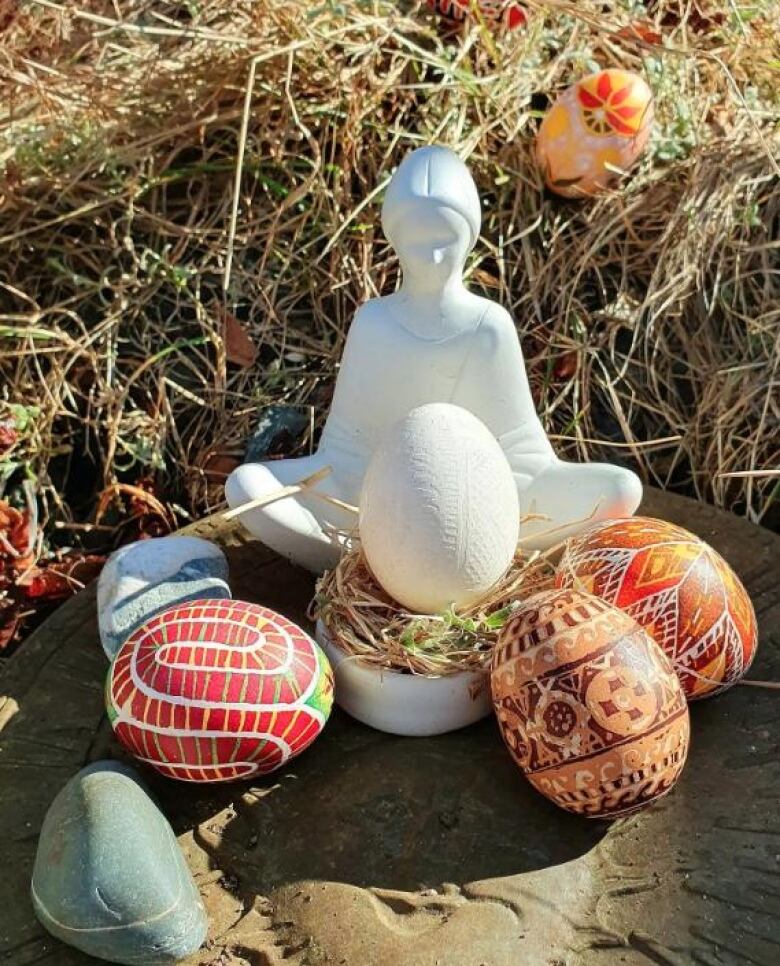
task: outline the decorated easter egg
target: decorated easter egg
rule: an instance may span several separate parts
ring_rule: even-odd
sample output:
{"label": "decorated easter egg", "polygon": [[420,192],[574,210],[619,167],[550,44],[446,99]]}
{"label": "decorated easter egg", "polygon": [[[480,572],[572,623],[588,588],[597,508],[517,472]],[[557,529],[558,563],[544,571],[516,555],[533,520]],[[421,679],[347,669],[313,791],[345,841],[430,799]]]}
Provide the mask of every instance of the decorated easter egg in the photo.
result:
{"label": "decorated easter egg", "polygon": [[557,569],[556,586],[573,586],[591,592],[635,618],[651,635],[671,659],[687,696],[692,699],[714,694],[731,686],[742,676],[752,662],[757,644],[757,628],[754,610],[746,590],[727,562],[701,539],[679,527],[661,520],[639,517],[597,522],[569,541]]}
{"label": "decorated easter egg", "polygon": [[671,789],[683,768],[689,744],[689,720],[686,700],[670,662],[661,649],[632,618],[589,593],[568,589],[541,592],[527,599],[502,632],[492,658],[491,685],[494,706],[503,738],[512,756],[534,787],[560,807],[591,818],[617,818],[651,804]]}
{"label": "decorated easter egg", "polygon": [[517,490],[508,461],[495,438],[473,414],[455,405],[436,403],[418,407],[392,427],[372,457],[364,477],[359,510],[359,530],[362,547],[372,573],[387,592],[411,612],[436,613],[451,605],[458,609],[473,603],[500,579],[513,560],[518,541],[519,505]]}
{"label": "decorated easter egg", "polygon": [[120,741],[131,753],[168,777],[195,782],[229,781],[271,772],[302,751],[319,735],[331,711],[333,686],[331,668],[321,649],[304,631],[280,615],[264,607],[242,601],[203,599],[166,608],[138,628],[121,647],[111,664],[106,685],[106,701],[109,719]]}
{"label": "decorated easter egg", "polygon": [[468,18],[474,18],[478,15],[484,18],[485,22],[492,24],[500,24],[510,29],[514,29],[525,24],[528,19],[523,8],[510,0],[427,0],[427,5],[446,19],[457,22],[461,22]]}
{"label": "decorated easter egg", "polygon": [[653,118],[652,93],[643,79],[636,74],[616,69],[607,69],[586,77],[566,90],[545,115],[536,139],[536,156],[548,186],[558,194],[572,198],[595,194],[616,184],[621,172],[628,171],[644,150],[650,135]]}

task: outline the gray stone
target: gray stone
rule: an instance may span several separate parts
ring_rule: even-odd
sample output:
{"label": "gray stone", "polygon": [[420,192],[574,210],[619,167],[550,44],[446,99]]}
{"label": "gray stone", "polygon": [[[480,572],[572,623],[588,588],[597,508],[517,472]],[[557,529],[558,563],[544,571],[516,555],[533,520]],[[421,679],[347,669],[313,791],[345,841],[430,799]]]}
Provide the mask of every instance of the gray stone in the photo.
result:
{"label": "gray stone", "polygon": [[112,554],[100,575],[97,596],[99,632],[104,651],[111,661],[128,637],[149,618],[170,605],[203,598],[222,599],[230,598],[231,594],[227,581],[228,565],[224,554],[215,544],[201,538],[188,536],[168,536],[137,542],[126,546]]}
{"label": "gray stone", "polygon": [[259,462],[275,455],[287,455],[296,447],[304,431],[309,425],[309,417],[302,410],[279,404],[274,404],[265,408],[255,430],[247,442],[244,460],[245,463]]}
{"label": "gray stone", "polygon": [[32,880],[32,898],[37,918],[52,935],[92,956],[134,966],[153,966],[177,961],[195,951],[205,939],[207,924],[204,906],[169,823],[140,784],[131,768],[106,760],[82,769],[58,794],[46,815],[40,835]]}

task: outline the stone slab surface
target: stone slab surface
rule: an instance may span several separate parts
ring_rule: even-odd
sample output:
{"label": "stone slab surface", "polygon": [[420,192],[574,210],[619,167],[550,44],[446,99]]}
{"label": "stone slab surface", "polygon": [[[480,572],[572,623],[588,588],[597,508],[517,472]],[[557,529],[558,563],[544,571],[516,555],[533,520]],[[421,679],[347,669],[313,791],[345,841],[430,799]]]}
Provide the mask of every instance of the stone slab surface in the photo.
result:
{"label": "stone slab surface", "polygon": [[[288,768],[256,783],[195,788],[144,773],[185,849],[211,918],[208,946],[186,962],[191,966],[538,966],[772,964],[780,961],[780,693],[741,685],[721,696],[692,706],[692,747],[687,768],[673,793],[649,811],[609,825],[566,815],[533,792],[506,755],[492,719],[455,734],[426,739],[406,739],[380,734],[335,712],[322,738]],[[0,671],[0,798],[4,867],[0,883],[0,964],[78,966],[96,962],[49,937],[35,921],[27,893],[38,834],[47,806],[61,786],[87,761],[121,755],[103,713],[102,687],[106,664],[98,639],[93,588],[89,588],[55,613]],[[641,511],[691,528],[722,553],[744,580],[758,612],[761,640],[751,679],[780,680],[780,539],[739,519],[688,500],[650,491]],[[304,623],[314,579],[244,539],[236,525],[220,530],[203,525],[193,532],[220,541],[228,553],[235,596],[261,601]]]}

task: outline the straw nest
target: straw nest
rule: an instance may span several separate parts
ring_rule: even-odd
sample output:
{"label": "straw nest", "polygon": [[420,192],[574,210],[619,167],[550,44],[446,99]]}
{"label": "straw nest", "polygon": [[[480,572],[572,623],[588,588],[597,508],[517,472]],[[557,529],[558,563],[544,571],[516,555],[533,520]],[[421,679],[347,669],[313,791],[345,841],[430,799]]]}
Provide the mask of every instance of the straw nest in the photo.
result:
{"label": "straw nest", "polygon": [[494,645],[501,630],[511,615],[531,594],[553,586],[554,568],[547,554],[518,551],[512,564],[502,578],[478,602],[458,612],[451,610],[435,615],[412,614],[406,611],[383,590],[371,572],[362,550],[358,547],[344,554],[336,567],[319,580],[311,615],[321,619],[332,642],[349,656],[361,662],[393,670],[428,676],[442,676],[459,672],[487,670]]}

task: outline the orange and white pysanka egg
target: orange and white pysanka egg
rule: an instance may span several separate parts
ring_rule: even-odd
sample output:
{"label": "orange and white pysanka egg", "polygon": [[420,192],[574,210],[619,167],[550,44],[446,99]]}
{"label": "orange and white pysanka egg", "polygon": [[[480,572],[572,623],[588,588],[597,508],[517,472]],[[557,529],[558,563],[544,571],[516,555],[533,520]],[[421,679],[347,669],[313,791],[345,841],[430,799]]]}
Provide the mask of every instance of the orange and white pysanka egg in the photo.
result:
{"label": "orange and white pysanka egg", "polygon": [[475,18],[475,10],[488,24],[500,24],[511,30],[524,25],[527,21],[527,16],[522,7],[510,0],[427,0],[427,5],[446,19],[457,22],[461,22],[468,18]]}
{"label": "orange and white pysanka egg", "polygon": [[648,142],[653,122],[653,105],[652,94],[646,82],[636,74],[616,69],[608,69],[588,76],[570,87],[561,95],[544,117],[536,139],[536,156],[549,188],[562,196],[573,198],[594,195],[617,184],[621,172],[627,172],[638,159]]}
{"label": "orange and white pysanka egg", "polygon": [[119,740],[131,753],[168,777],[191,782],[229,781],[269,773],[303,751],[321,733],[330,712],[333,698],[333,679],[329,662],[317,644],[297,625],[267,608],[238,600],[204,599],[170,606],[148,620],[130,636],[113,659],[106,683],[106,701],[109,720]]}
{"label": "orange and white pysanka egg", "polygon": [[527,599],[502,632],[493,654],[491,673],[492,698],[502,736],[511,755],[534,787],[560,807],[589,818],[616,818],[645,807],[671,790],[683,767],[689,744],[689,720],[687,702],[669,659],[634,619],[590,594],[566,589],[541,592]]}
{"label": "orange and white pysanka egg", "polygon": [[665,521],[640,516],[594,524],[569,541],[557,569],[556,586],[572,586],[593,593],[636,619],[660,645],[672,661],[688,699],[710,696],[736,683],[752,662],[757,644],[757,628],[754,610],[744,586],[725,560],[696,535]]}

